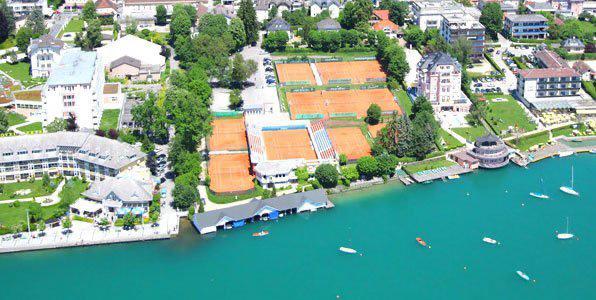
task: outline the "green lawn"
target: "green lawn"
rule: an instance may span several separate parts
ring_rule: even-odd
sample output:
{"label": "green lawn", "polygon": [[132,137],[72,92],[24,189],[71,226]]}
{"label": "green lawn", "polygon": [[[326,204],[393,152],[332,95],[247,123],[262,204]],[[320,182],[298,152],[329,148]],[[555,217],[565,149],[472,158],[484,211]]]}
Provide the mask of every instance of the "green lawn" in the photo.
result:
{"label": "green lawn", "polygon": [[7,116],[8,118],[8,126],[12,126],[20,124],[26,122],[26,117],[22,115],[12,112],[8,112]]}
{"label": "green lawn", "polygon": [[525,151],[526,151],[531,147],[535,145],[547,143],[549,139],[549,136],[548,131],[544,131],[533,135],[525,137],[519,139],[519,141],[516,141],[516,139],[511,140],[511,142],[514,146],[520,150]]}
{"label": "green lawn", "polygon": [[60,37],[63,33],[68,32],[82,32],[83,30],[84,25],[84,21],[80,19],[76,18],[72,18],[59,35]]}
{"label": "green lawn", "polygon": [[22,62],[18,62],[20,63],[12,64],[6,63],[0,64],[0,70],[6,73],[11,77],[21,82],[25,87],[29,87],[35,85],[43,83],[47,79],[42,79],[38,78],[34,79],[30,76],[30,63]]}
{"label": "green lawn", "polygon": [[[497,133],[501,134],[501,132],[506,131],[511,126],[521,129],[525,132],[528,132],[536,129],[536,126],[526,114],[523,108],[509,95],[504,95],[486,95],[488,106],[488,108],[485,120],[490,124]],[[498,98],[508,99],[504,102],[494,102],[490,100]]]}
{"label": "green lawn", "polygon": [[[48,195],[54,191],[58,184],[58,180],[53,180],[51,185],[48,187],[43,187],[41,180],[37,180],[33,182],[26,181],[2,184],[2,191],[0,194],[0,200],[7,200],[28,198],[37,197]],[[14,193],[20,190],[30,190],[30,193],[26,195],[18,195]]]}
{"label": "green lawn", "polygon": [[2,50],[11,48],[16,46],[16,41],[14,37],[13,36],[9,36],[6,40],[1,43],[0,44],[0,49]]}
{"label": "green lawn", "polygon": [[582,81],[582,86],[583,88],[591,97],[596,99],[596,89],[593,81]]}
{"label": "green lawn", "polygon": [[117,129],[118,127],[118,123],[119,119],[120,111],[119,109],[107,109],[103,111],[103,113],[100,125],[100,129],[104,131],[108,131],[111,129]]}
{"label": "green lawn", "polygon": [[401,90],[400,90],[393,93],[397,96],[399,105],[402,110],[403,114],[409,115],[411,114],[412,106],[413,105],[409,97],[406,92],[407,91]]}
{"label": "green lawn", "polygon": [[42,131],[43,130],[41,122],[35,122],[21,127],[17,127],[17,129],[23,132],[28,133],[37,133]]}
{"label": "green lawn", "polygon": [[484,135],[488,132],[488,130],[482,126],[477,126],[475,127],[468,127],[452,128],[452,132],[453,131],[464,138],[469,141],[474,141],[477,140],[475,139]]}
{"label": "green lawn", "polygon": [[[62,215],[74,201],[80,198],[82,192],[86,190],[88,184],[81,181],[81,180],[76,179],[74,180],[69,180],[65,185],[63,189],[60,193],[61,202],[50,206],[42,207],[37,202],[21,202],[16,208],[14,204],[0,204],[0,234],[8,231],[12,226],[26,223],[26,209],[35,209],[41,207],[41,213],[43,219],[45,220],[57,216],[58,214]],[[5,191],[8,184],[5,184]],[[44,193],[45,196],[48,193]]]}
{"label": "green lawn", "polygon": [[411,174],[426,170],[430,170],[435,169],[442,167],[448,167],[456,164],[456,163],[449,161],[448,162],[445,158],[440,160],[427,161],[419,164],[413,165],[407,165],[402,168],[409,174]]}
{"label": "green lawn", "polygon": [[447,151],[464,146],[464,144],[463,144],[450,134],[446,131],[444,129],[440,128],[439,130],[439,134],[445,143],[445,145],[440,145],[441,150],[443,151]]}
{"label": "green lawn", "polygon": [[238,195],[216,195],[208,188],[206,188],[209,200],[215,203],[220,204],[225,204],[256,197],[261,196],[264,189],[256,183],[253,191],[244,194]]}

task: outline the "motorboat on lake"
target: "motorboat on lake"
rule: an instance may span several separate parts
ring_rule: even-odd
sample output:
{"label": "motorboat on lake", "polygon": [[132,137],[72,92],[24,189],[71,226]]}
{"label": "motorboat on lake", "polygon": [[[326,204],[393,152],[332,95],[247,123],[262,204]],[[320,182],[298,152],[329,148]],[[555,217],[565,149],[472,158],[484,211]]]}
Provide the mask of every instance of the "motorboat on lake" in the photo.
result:
{"label": "motorboat on lake", "polygon": [[254,237],[258,237],[265,236],[269,234],[269,231],[263,230],[262,231],[253,233],[252,236]]}
{"label": "motorboat on lake", "polygon": [[340,246],[339,251],[350,254],[356,254],[357,252],[356,250],[351,248],[345,247],[341,247]]}
{"label": "motorboat on lake", "polygon": [[517,275],[521,277],[523,279],[527,281],[531,280],[530,279],[530,277],[526,274],[523,272],[518,270],[517,272],[516,270]]}
{"label": "motorboat on lake", "polygon": [[424,240],[419,237],[417,237],[416,240],[421,246],[426,247],[427,245],[427,244]]}
{"label": "motorboat on lake", "polygon": [[491,244],[495,244],[499,243],[497,241],[493,239],[488,237],[484,237],[482,240],[487,243]]}

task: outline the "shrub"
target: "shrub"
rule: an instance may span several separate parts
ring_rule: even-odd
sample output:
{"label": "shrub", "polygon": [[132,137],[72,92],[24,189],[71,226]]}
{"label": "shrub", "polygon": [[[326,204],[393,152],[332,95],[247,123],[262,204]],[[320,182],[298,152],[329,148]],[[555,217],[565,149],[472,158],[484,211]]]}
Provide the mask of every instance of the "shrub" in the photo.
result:
{"label": "shrub", "polygon": [[360,174],[364,176],[368,179],[370,179],[379,174],[379,165],[377,161],[374,157],[368,156],[366,156],[359,159],[358,160],[357,165],[357,169]]}
{"label": "shrub", "polygon": [[342,167],[343,166],[347,164],[347,156],[343,153],[339,155],[339,163]]}
{"label": "shrub", "polygon": [[382,111],[381,110],[380,106],[374,103],[372,104],[371,104],[367,110],[367,113],[366,122],[371,125],[375,125],[379,123],[380,121]]}

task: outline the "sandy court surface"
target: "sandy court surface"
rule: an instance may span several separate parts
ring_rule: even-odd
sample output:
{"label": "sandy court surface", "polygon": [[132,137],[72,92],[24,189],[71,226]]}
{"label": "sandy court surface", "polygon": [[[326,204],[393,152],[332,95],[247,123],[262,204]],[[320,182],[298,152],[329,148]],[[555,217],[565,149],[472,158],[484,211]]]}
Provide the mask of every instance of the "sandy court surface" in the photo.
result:
{"label": "sandy court surface", "polygon": [[213,192],[222,193],[244,192],[254,188],[253,177],[250,173],[250,162],[248,154],[224,154],[220,155],[214,155],[210,156],[208,171],[211,179],[210,188]]}
{"label": "sandy court surface", "polygon": [[356,127],[338,127],[336,128],[329,128],[327,129],[335,149],[338,154],[345,154],[349,160],[355,160],[361,157],[370,155],[371,149],[360,128]]}
{"label": "sandy court surface", "polygon": [[263,131],[263,136],[268,160],[279,160],[303,158],[303,159],[310,160],[317,159],[316,153],[311,145],[311,141],[307,129],[294,129],[292,130],[285,130]]}

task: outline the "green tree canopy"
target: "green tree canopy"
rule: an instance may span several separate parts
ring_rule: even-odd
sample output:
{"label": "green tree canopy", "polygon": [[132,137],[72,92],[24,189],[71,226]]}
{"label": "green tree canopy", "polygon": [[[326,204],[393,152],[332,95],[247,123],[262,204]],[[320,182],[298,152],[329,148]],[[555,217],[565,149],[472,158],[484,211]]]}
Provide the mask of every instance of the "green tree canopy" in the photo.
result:
{"label": "green tree canopy", "polygon": [[381,115],[382,111],[379,105],[372,103],[367,110],[367,113],[366,122],[371,125],[375,125],[379,123],[381,118]]}
{"label": "green tree canopy", "polygon": [[240,6],[237,13],[237,17],[242,20],[246,36],[246,40],[248,44],[256,43],[258,39],[258,35],[259,25],[257,20],[255,8],[252,0],[240,0]]}
{"label": "green tree canopy", "polygon": [[375,176],[379,175],[379,166],[377,160],[373,157],[369,156],[365,156],[360,158],[359,158],[357,162],[357,169],[360,175],[364,176],[368,179],[370,179],[374,177]]}
{"label": "green tree canopy", "polygon": [[0,133],[6,133],[9,127],[8,117],[7,113],[4,110],[0,110]]}
{"label": "green tree canopy", "polygon": [[167,11],[165,7],[166,6],[159,4],[156,8],[156,14],[155,16],[156,20],[156,24],[162,26],[167,24]]}
{"label": "green tree canopy", "polygon": [[380,4],[380,9],[389,10],[389,16],[391,21],[401,26],[405,25],[405,20],[409,13],[409,7],[408,2],[404,1],[390,0],[383,0]]}
{"label": "green tree canopy", "polygon": [[315,173],[315,177],[321,185],[325,188],[332,188],[336,186],[338,182],[339,176],[337,169],[333,165],[329,164],[320,164],[316,169]]}
{"label": "green tree canopy", "polygon": [[285,51],[288,41],[289,43],[289,38],[287,32],[283,31],[277,31],[268,33],[263,42],[262,46],[265,50],[269,52],[280,51]]}
{"label": "green tree canopy", "polygon": [[3,42],[16,28],[15,24],[15,20],[13,12],[11,8],[7,6],[6,0],[0,0],[0,42]]}
{"label": "green tree canopy", "polygon": [[238,18],[233,18],[230,23],[229,30],[232,37],[232,39],[234,43],[234,50],[236,51],[246,45],[246,33],[244,29],[244,25],[242,21]]}
{"label": "green tree canopy", "polygon": [[485,26],[486,30],[486,34],[492,38],[493,40],[497,40],[497,34],[503,30],[503,12],[501,8],[499,3],[495,2],[492,2],[485,4],[481,12],[479,22]]}
{"label": "green tree canopy", "polygon": [[92,0],[88,0],[84,5],[82,11],[82,19],[86,21],[89,21],[98,17],[96,10],[96,6],[94,2]]}
{"label": "green tree canopy", "polygon": [[342,27],[347,29],[351,29],[368,26],[368,22],[372,14],[373,6],[371,1],[367,0],[356,0],[346,3],[344,9],[340,13],[339,21]]}
{"label": "green tree canopy", "polygon": [[42,11],[39,9],[34,9],[28,16],[25,23],[25,26],[30,28],[34,36],[38,37],[46,32],[46,30],[44,22],[44,17]]}

